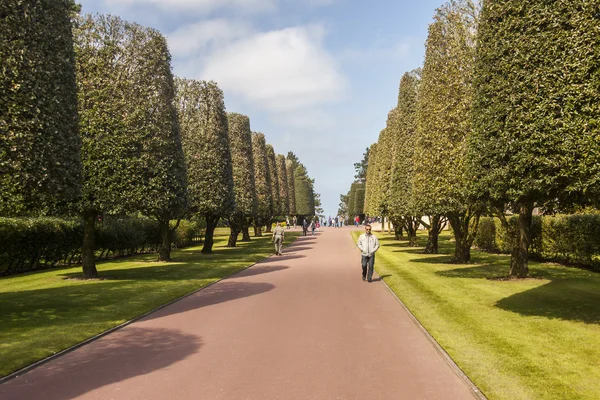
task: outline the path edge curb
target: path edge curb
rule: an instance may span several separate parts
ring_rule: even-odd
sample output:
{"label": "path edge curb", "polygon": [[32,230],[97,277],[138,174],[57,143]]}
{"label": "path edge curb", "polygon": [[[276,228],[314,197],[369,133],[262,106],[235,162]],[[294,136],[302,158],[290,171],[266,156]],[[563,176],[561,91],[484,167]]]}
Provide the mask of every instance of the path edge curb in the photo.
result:
{"label": "path edge curb", "polygon": [[[175,303],[199,292],[219,282],[242,272],[254,266],[267,259],[271,258],[273,254],[259,261],[253,263],[237,271],[223,277],[209,284],[164,304],[157,307],[121,324],[109,329],[72,346],[60,351],[45,358],[35,362],[1,378],[0,379],[0,385],[27,373],[36,368],[44,364],[69,353],[112,333],[138,321],[151,314]],[[287,247],[294,243],[297,238],[290,243]]]}
{"label": "path edge curb", "polygon": [[469,389],[476,398],[480,400],[488,400],[486,396],[481,391],[470,379],[454,361],[449,355],[421,323],[418,319],[387,284],[383,278],[380,278],[388,290],[407,313],[412,322],[421,330],[436,350],[459,378],[465,382],[469,388]]}

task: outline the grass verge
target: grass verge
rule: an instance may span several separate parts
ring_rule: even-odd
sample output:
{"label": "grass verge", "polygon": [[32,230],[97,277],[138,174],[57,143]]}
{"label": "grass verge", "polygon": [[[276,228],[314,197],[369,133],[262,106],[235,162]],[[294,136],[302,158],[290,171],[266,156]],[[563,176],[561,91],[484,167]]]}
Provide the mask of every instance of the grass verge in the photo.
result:
{"label": "grass verge", "polygon": [[[0,279],[0,361],[0,378],[32,363],[47,357],[145,313],[151,310],[221,279],[273,254],[274,249],[269,236],[254,239],[249,243],[239,243],[237,248],[226,248],[229,229],[216,229],[214,254],[202,255],[199,247],[174,251],[172,257],[174,261],[169,263],[156,262],[156,253],[98,263],[98,269],[102,279],[87,281],[71,279],[81,275],[81,267],[32,273]],[[301,232],[286,232],[286,244],[291,243]]]}
{"label": "grass verge", "polygon": [[[382,246],[377,254],[376,271],[458,365],[490,400],[543,399],[600,399],[600,274],[554,264],[530,262],[530,279],[518,280],[502,280],[508,274],[509,256],[472,251],[472,263],[464,265],[449,264],[454,248],[447,234],[440,237],[440,255],[422,255],[423,248],[409,248],[406,242],[394,240],[393,235],[377,233]],[[426,237],[421,235],[420,242],[424,247]],[[355,240],[361,232],[352,232]]]}

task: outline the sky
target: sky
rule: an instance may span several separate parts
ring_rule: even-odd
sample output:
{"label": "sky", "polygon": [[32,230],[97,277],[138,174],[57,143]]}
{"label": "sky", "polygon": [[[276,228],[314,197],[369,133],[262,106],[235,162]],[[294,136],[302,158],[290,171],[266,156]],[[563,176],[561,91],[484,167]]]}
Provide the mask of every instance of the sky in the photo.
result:
{"label": "sky", "polygon": [[168,38],[174,75],[187,78],[215,81],[224,92],[227,111],[249,115],[252,130],[264,134],[277,153],[284,154],[293,151],[315,181],[315,191],[320,194],[326,217],[336,215],[341,195],[347,193],[355,175],[353,164],[360,161],[367,147],[376,142],[380,132],[385,126],[388,112],[396,106],[400,79],[403,73],[422,66],[428,27],[436,8],[444,4],[442,0],[190,0],[80,0],[83,13],[100,13],[116,15],[126,20],[155,28]]}

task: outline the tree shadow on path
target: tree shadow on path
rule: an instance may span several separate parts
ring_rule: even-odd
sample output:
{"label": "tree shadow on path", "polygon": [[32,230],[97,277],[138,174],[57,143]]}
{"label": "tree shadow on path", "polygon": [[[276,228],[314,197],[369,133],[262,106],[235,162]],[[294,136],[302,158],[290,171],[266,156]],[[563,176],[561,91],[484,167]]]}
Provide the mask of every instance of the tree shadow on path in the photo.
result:
{"label": "tree shadow on path", "polygon": [[275,286],[269,283],[237,282],[228,280],[224,280],[201,290],[189,296],[147,316],[142,320],[150,320],[187,312],[201,308],[225,302],[239,299],[267,292],[275,288]]}
{"label": "tree shadow on path", "polygon": [[130,326],[49,362],[26,374],[0,386],[0,397],[5,400],[20,399],[33,399],[56,400],[71,399],[107,385],[123,381],[133,377],[146,374],[169,366],[197,352],[202,344],[199,337],[171,329],[146,328]]}

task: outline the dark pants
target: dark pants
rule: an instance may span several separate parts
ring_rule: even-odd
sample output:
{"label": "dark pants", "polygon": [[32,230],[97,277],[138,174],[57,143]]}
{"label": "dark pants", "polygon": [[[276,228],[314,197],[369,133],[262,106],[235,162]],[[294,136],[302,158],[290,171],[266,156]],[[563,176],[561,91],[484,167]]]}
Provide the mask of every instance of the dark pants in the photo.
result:
{"label": "dark pants", "polygon": [[374,265],[375,256],[373,253],[373,255],[369,257],[365,256],[361,256],[362,276],[364,277],[366,276],[368,280],[371,280],[373,275]]}

